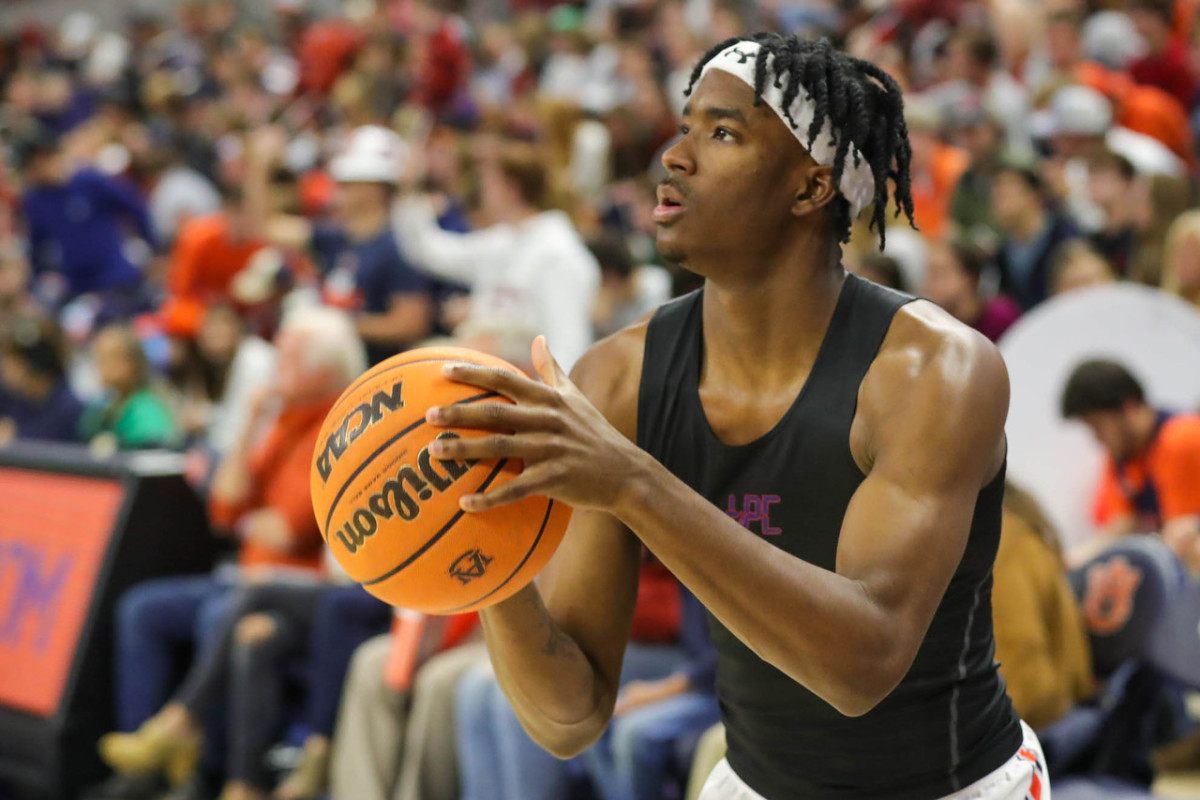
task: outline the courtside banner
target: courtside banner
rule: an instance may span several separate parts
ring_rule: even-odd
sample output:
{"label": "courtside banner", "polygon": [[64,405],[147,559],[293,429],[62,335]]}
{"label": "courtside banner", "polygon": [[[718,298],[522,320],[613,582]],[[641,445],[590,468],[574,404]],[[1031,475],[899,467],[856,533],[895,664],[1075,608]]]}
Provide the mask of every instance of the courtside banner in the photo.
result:
{"label": "courtside banner", "polygon": [[0,467],[0,704],[48,718],[58,710],[104,557],[126,494],[121,481]]}

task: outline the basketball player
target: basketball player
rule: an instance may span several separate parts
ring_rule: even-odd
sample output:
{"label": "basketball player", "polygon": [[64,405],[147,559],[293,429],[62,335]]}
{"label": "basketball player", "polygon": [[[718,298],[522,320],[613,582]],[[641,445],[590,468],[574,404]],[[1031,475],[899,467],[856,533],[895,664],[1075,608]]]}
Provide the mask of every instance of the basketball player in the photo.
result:
{"label": "basketball player", "polygon": [[520,458],[524,473],[503,487],[461,501],[468,512],[480,512],[531,494],[547,494],[577,508],[566,538],[542,581],[480,615],[499,680],[528,732],[554,754],[571,757],[598,739],[610,718],[635,599],[639,546],[645,544],[708,608],[719,657],[718,687],[729,752],[706,783],[702,800],[802,800],[1050,797],[1039,744],[1014,713],[992,658],[991,570],[1000,532],[1008,384],[1004,363],[990,342],[935,307],[847,274],[838,261],[854,215],[873,202],[873,226],[882,240],[889,181],[910,219],[909,148],[898,86],[882,70],[816,42],[763,34],[714,47],[695,70],[679,139],[661,158],[670,175],[659,188],[659,250],[707,279],[704,287],[592,347],[567,378],[538,339],[533,354],[542,383],[483,368],[452,366],[450,378],[502,393],[517,402],[431,408],[432,423],[492,430],[481,438],[441,441],[439,456],[459,459]]}

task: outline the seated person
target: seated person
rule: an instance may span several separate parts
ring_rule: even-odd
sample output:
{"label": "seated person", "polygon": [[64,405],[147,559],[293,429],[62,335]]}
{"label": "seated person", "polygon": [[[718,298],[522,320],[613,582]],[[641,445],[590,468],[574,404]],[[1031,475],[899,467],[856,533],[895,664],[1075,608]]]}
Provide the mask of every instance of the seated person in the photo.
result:
{"label": "seated person", "polygon": [[370,639],[355,652],[342,693],[336,728],[331,744],[329,780],[332,797],[359,800],[460,800],[456,755],[455,690],[460,678],[469,670],[488,659],[481,637],[462,638],[466,631],[460,626],[431,633],[442,636],[435,655],[416,667],[410,683],[403,680],[403,671],[393,666],[406,661],[399,630]]}
{"label": "seated person", "polygon": [[82,406],[66,380],[60,331],[52,319],[41,316],[22,315],[9,321],[0,332],[0,444],[13,440],[73,441],[77,439]]}
{"label": "seated person", "polygon": [[[312,456],[321,425],[338,396],[365,368],[365,353],[348,317],[328,308],[304,307],[289,314],[276,337],[277,359],[272,391],[256,398],[239,433],[214,476],[209,499],[213,527],[233,531],[240,541],[238,567],[220,568],[210,575],[155,579],[134,587],[119,602],[116,629],[116,718],[120,730],[161,737],[161,722],[150,718],[168,699],[176,649],[194,643],[201,656],[210,647],[218,622],[228,610],[230,589],[249,580],[262,581],[291,574],[310,577],[321,569],[322,540],[312,509],[309,485]],[[178,783],[192,770],[185,750],[154,765],[154,775],[167,766]],[[128,769],[124,774],[142,778],[151,769]]]}
{"label": "seated person", "polygon": [[[459,683],[455,703],[458,734],[458,764],[463,800],[559,800],[569,789],[571,777],[568,768],[527,735],[500,688],[491,664],[485,660],[467,673]],[[655,560],[647,556],[642,563],[630,646],[626,651],[620,678],[629,691],[618,698],[631,710],[650,699],[667,699],[669,689],[689,707],[692,687],[700,694],[713,690],[715,664],[705,663],[711,646],[696,627],[703,618],[698,605],[691,606],[687,619],[689,648],[682,647],[680,625],[683,606],[677,580]],[[651,728],[640,725],[636,716],[617,726],[606,741],[595,745],[584,763],[599,769],[593,772],[605,800],[621,797],[660,797],[668,753],[646,751],[641,762],[626,749],[640,738],[645,745],[655,740]],[[697,708],[682,708],[686,713],[678,721],[687,730],[687,718],[694,711],[699,731],[718,719],[716,706],[700,697]]]}
{"label": "seated person", "polygon": [[1083,239],[1074,239],[1063,243],[1054,254],[1052,272],[1052,294],[1056,296],[1071,291],[1089,286],[1107,284],[1117,280],[1111,265],[1091,243]]}
{"label": "seated person", "polygon": [[99,380],[106,393],[104,398],[87,408],[80,422],[80,436],[98,446],[108,441],[114,449],[126,450],[178,446],[181,440],[171,407],[164,398],[165,388],[154,373],[141,344],[133,329],[125,325],[117,324],[102,328],[93,341],[92,349]]}
{"label": "seated person", "polygon": [[1068,582],[1056,531],[1032,496],[1010,483],[1006,486],[1002,517],[1001,539],[993,573],[992,606],[996,640],[996,658],[1014,706],[1021,718],[1037,730],[1057,720],[1074,706],[1090,697],[1094,691],[1090,647],[1077,601]]}
{"label": "seated person", "polygon": [[181,425],[190,442],[197,446],[192,451],[202,453],[206,463],[225,453],[244,426],[244,417],[252,397],[261,391],[271,380],[275,357],[274,349],[269,343],[247,331],[245,323],[231,304],[223,303],[208,308],[204,313],[200,329],[194,340],[178,340],[180,347],[175,362],[168,371],[175,386],[182,396]]}
{"label": "seated person", "polygon": [[[1061,411],[1064,418],[1082,421],[1108,453],[1108,460],[1093,509],[1094,522],[1102,529],[1092,548],[1072,556],[1083,558],[1107,545],[1115,537],[1136,532],[1157,532],[1180,525],[1193,528],[1192,522],[1200,512],[1200,415],[1182,413],[1176,414],[1148,405],[1142,385],[1125,367],[1111,360],[1090,360],[1075,367],[1062,394]],[[1169,535],[1166,542],[1193,568],[1198,565],[1188,544]]]}
{"label": "seated person", "polygon": [[930,249],[925,276],[924,295],[961,321],[977,330],[993,342],[998,340],[1019,317],[1022,311],[1012,299],[1004,295],[985,296],[981,289],[981,282],[988,258],[975,246],[962,242],[935,243]]}
{"label": "seated person", "polygon": [[676,757],[677,743],[686,737],[700,734],[719,721],[720,715],[715,693],[716,651],[709,638],[706,611],[694,595],[680,585],[681,603],[680,640],[686,659],[675,672],[662,679],[646,681],[634,680],[625,685],[617,698],[613,720],[605,736],[585,753],[589,770],[603,800],[658,800],[667,794],[666,784]]}
{"label": "seated person", "polygon": [[298,767],[276,794],[289,800],[319,797],[325,789],[329,744],[345,674],[355,649],[369,638],[386,631],[392,618],[391,608],[353,584],[324,551],[333,582],[286,580],[246,584],[234,590],[229,609],[212,634],[213,643],[194,664],[171,701],[135,733],[112,733],[101,738],[99,747],[106,762],[124,773],[144,773],[165,769],[176,782],[187,777],[200,752],[205,726],[213,724],[223,708],[227,715],[223,800],[247,800],[264,797],[272,785],[264,761],[284,719],[284,692],[294,660],[307,655],[307,701],[302,721],[310,732]]}

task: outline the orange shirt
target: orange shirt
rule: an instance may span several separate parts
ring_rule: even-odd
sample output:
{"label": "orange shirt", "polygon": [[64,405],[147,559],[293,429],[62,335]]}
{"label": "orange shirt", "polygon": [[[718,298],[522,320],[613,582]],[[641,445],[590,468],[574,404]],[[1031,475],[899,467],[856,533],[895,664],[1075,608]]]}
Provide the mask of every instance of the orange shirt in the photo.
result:
{"label": "orange shirt", "polygon": [[1173,95],[1157,87],[1136,84],[1128,73],[1111,71],[1096,63],[1084,62],[1075,69],[1076,80],[1106,95],[1114,104],[1114,120],[1118,125],[1157,139],[1168,147],[1192,169],[1195,164],[1193,131],[1186,109]]}
{"label": "orange shirt", "polygon": [[214,497],[210,499],[210,518],[215,526],[231,529],[243,514],[258,509],[269,508],[279,513],[288,523],[293,542],[291,550],[285,553],[276,552],[249,541],[243,541],[239,561],[244,566],[286,566],[319,569],[322,561],[322,541],[312,505],[310,491],[310,472],[313,455],[321,425],[337,398],[333,396],[320,402],[286,409],[249,456],[253,484],[244,500],[237,504],[223,503]]}
{"label": "orange shirt", "polygon": [[1120,517],[1138,517],[1138,530],[1156,530],[1164,523],[1182,516],[1200,513],[1200,415],[1180,414],[1165,419],[1148,449],[1142,454],[1119,465],[1109,459],[1093,509],[1094,520],[1099,525],[1106,525]]}
{"label": "orange shirt", "polygon": [[265,245],[257,239],[235,240],[229,235],[230,221],[224,212],[189,220],[180,230],[172,255],[166,286],[172,295],[197,296],[202,299],[227,296],[232,279],[246,266],[252,256]]}
{"label": "orange shirt", "polygon": [[959,180],[969,164],[969,156],[965,151],[946,145],[939,145],[936,150],[928,173],[921,175],[913,175],[912,190],[915,222],[922,235],[929,239],[939,239],[944,232],[951,198]]}

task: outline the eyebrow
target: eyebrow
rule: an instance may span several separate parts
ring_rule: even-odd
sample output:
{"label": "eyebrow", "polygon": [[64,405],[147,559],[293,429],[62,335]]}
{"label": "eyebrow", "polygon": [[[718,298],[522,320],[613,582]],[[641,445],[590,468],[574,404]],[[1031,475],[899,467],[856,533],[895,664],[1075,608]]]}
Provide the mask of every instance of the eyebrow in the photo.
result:
{"label": "eyebrow", "polygon": [[[738,109],[733,108],[710,106],[705,106],[702,110],[702,114],[705,118],[714,120],[725,119],[730,119],[745,124],[747,121],[743,112]],[[683,108],[682,115],[688,118],[692,113],[692,108],[690,103]]]}

